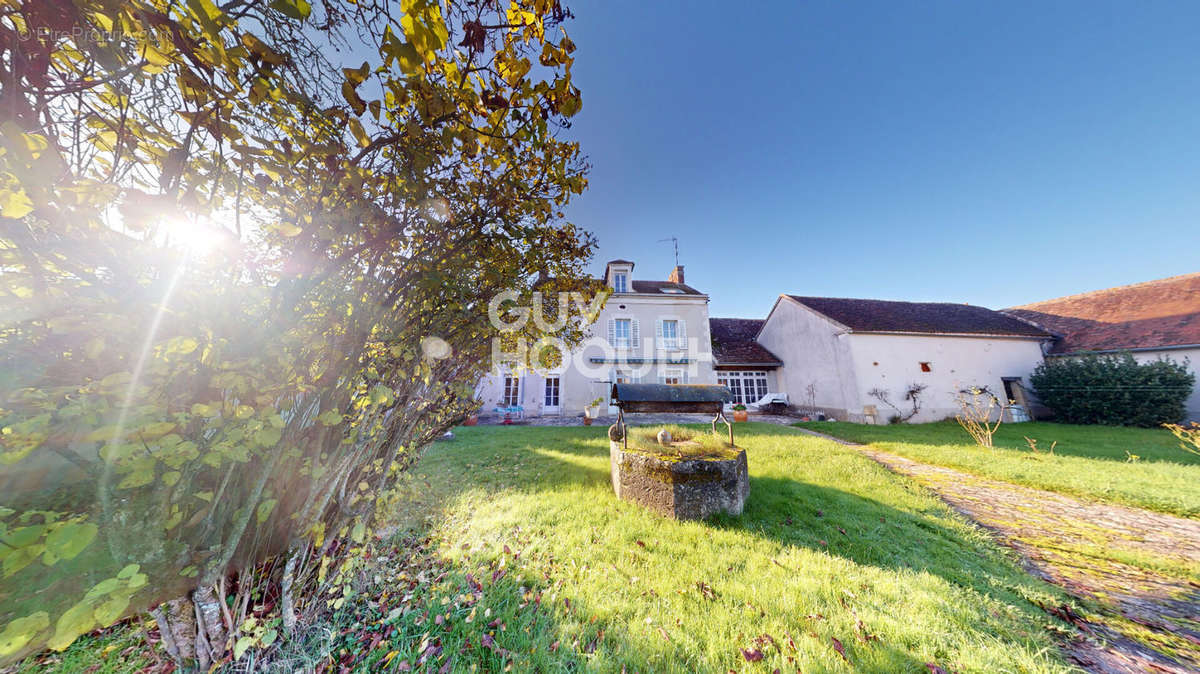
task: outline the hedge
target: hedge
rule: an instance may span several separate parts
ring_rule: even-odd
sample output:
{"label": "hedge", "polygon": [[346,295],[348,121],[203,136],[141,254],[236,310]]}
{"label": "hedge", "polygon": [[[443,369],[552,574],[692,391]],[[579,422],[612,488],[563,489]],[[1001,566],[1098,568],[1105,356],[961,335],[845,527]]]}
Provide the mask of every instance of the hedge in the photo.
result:
{"label": "hedge", "polygon": [[1187,361],[1178,364],[1167,357],[1139,364],[1130,353],[1113,354],[1087,354],[1079,356],[1049,358],[1033,372],[1031,381],[1034,391],[1043,404],[1055,412],[1055,420],[1067,423],[1153,427],[1182,420],[1185,413],[1185,402],[1193,390],[1195,375],[1189,371]]}

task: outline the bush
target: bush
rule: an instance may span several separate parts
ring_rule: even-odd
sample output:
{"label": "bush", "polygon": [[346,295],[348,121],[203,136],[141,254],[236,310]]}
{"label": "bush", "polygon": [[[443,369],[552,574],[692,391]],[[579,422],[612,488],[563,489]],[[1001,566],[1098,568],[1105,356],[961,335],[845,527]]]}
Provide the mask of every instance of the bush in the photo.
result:
{"label": "bush", "polygon": [[1140,364],[1128,353],[1109,355],[1092,354],[1075,357],[1049,359],[1034,371],[1031,380],[1034,391],[1042,403],[1054,411],[1058,421],[1069,423],[1153,427],[1180,421],[1185,413],[1184,403],[1193,389],[1195,375],[1188,371],[1187,361],[1181,364],[1165,358]]}

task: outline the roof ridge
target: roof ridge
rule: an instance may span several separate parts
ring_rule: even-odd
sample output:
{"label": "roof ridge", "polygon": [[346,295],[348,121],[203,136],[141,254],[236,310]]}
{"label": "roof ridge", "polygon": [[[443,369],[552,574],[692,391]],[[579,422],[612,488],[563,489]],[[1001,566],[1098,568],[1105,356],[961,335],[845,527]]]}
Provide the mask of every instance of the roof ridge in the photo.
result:
{"label": "roof ridge", "polygon": [[1200,272],[1192,272],[1162,278],[1076,293],[1010,307],[1005,309],[1024,309],[1079,298],[1098,295],[1148,286],[1173,282],[1200,276]]}
{"label": "roof ridge", "polygon": [[823,296],[813,296],[790,294],[786,294],[787,296],[797,300],[808,299],[854,301],[879,302],[885,302],[905,304],[930,304],[956,306],[968,306],[992,310],[981,305],[975,305],[968,302],[928,301],[896,300],[868,298],[843,297]]}

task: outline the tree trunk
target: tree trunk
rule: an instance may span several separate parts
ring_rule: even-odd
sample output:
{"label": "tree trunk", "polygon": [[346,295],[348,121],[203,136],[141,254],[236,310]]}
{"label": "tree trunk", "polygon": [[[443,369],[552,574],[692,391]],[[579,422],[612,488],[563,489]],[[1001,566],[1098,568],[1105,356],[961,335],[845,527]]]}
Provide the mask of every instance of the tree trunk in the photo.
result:
{"label": "tree trunk", "polygon": [[208,644],[212,651],[213,658],[218,658],[229,648],[227,632],[221,610],[221,603],[222,599],[217,597],[212,586],[207,585],[193,590],[192,599],[196,606],[199,618],[204,622],[200,626],[204,631]]}
{"label": "tree trunk", "polygon": [[296,568],[301,556],[306,551],[306,546],[301,545],[294,548],[289,556],[284,569],[281,585],[281,612],[284,631],[289,637],[293,635],[297,623],[294,590]]}
{"label": "tree trunk", "polygon": [[182,667],[196,658],[195,644],[196,633],[195,609],[191,599],[184,597],[168,601],[164,604],[167,621],[166,631],[170,636],[178,652],[177,663]]}

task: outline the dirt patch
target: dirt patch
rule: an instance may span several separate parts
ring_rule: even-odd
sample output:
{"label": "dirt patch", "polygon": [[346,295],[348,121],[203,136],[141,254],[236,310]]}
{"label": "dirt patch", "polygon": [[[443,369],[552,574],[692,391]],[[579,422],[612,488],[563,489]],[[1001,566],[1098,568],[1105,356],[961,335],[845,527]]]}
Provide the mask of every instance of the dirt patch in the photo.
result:
{"label": "dirt patch", "polygon": [[981,477],[953,469],[921,463],[878,449],[806,431],[855,448],[894,472],[911,477],[932,490],[957,511],[993,533],[1004,544],[1019,552],[1028,571],[1078,597],[1093,615],[1078,616],[1066,607],[1045,607],[1049,612],[1079,627],[1083,636],[1066,647],[1069,655],[1086,670],[1105,673],[1158,671],[1182,673],[1200,671],[1200,580],[1193,571],[1200,565],[1200,521],[1121,506],[1089,502],[1054,493]]}

